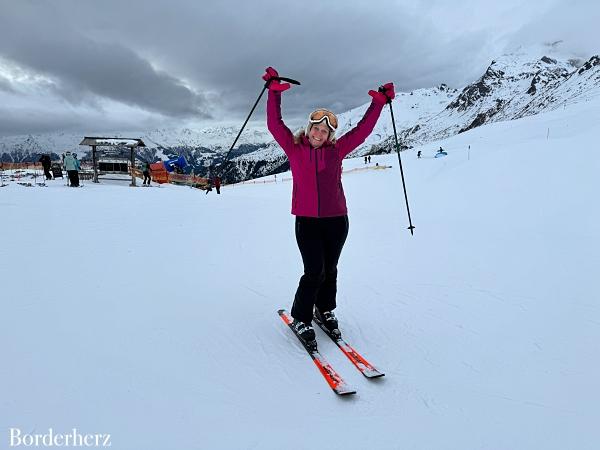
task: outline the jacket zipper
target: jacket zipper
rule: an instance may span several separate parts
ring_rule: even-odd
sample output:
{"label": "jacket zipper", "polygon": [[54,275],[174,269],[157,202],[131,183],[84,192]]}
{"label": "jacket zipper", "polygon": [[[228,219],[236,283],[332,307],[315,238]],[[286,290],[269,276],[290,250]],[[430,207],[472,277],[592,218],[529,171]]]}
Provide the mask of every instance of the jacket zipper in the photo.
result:
{"label": "jacket zipper", "polygon": [[315,149],[315,175],[316,179],[317,195],[317,217],[320,217],[320,197],[319,188],[318,167],[318,162],[317,149]]}

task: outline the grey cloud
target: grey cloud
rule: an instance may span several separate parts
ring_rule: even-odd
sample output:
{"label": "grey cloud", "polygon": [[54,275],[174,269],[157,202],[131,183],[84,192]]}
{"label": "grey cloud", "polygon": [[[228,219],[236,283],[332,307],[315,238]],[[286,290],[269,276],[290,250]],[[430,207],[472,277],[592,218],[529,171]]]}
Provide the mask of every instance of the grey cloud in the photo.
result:
{"label": "grey cloud", "polygon": [[15,93],[15,89],[14,89],[11,81],[4,77],[0,76],[0,91],[3,91],[9,93]]}
{"label": "grey cloud", "polygon": [[[27,3],[22,10],[17,3],[10,5],[0,21],[3,36],[0,40],[0,51],[3,56],[32,71],[49,76],[55,81],[55,91],[74,104],[89,98],[89,93],[171,116],[188,116],[211,117],[205,96],[184,85],[179,79],[165,72],[154,69],[151,64],[129,48],[117,43],[93,41],[73,27],[86,24],[67,21],[47,4],[37,3],[35,14],[31,12],[31,3]],[[86,17],[82,16],[78,21],[83,22]]]}
{"label": "grey cloud", "polygon": [[[90,134],[119,131],[126,131],[137,132],[169,125],[173,127],[174,123],[164,116],[132,111],[106,114],[101,110],[81,108],[75,111],[58,108],[53,109],[51,104],[44,107],[29,104],[26,108],[16,106],[9,102],[4,102],[0,107],[0,135],[31,134],[58,131],[67,131],[80,132],[84,134]],[[0,101],[6,100],[0,96]]]}
{"label": "grey cloud", "polygon": [[68,117],[61,113],[53,114],[49,114],[46,112],[31,110],[23,111],[13,108],[9,108],[1,107],[0,112],[2,119],[0,122],[0,135],[25,134],[51,132],[58,130],[65,131],[74,131],[84,129],[87,125],[86,121],[79,117]]}
{"label": "grey cloud", "polygon": [[548,43],[562,41],[562,48],[586,59],[599,52],[600,33],[598,31],[598,19],[600,15],[600,3],[587,0],[573,0],[569,2],[559,2],[546,11],[532,17],[532,19],[527,25],[522,27],[509,37],[509,44],[513,46],[520,45],[529,45],[544,42]]}
{"label": "grey cloud", "polygon": [[[284,112],[287,121],[303,121],[307,113],[317,105],[343,111],[369,101],[367,91],[386,81],[394,81],[398,89],[407,91],[446,83],[453,87],[461,87],[480,76],[492,59],[514,40],[545,41],[547,34],[542,20],[575,39],[594,43],[594,26],[578,33],[574,25],[559,24],[563,13],[572,21],[589,10],[598,11],[591,1],[574,0],[576,7],[571,12],[557,1],[545,0],[535,7],[523,7],[519,0],[505,0],[501,6],[486,8],[474,0],[464,0],[451,6],[440,0],[414,0],[410,2],[349,0],[345,2],[283,2],[273,0],[201,2],[194,0],[116,1],[54,0],[50,2],[0,0],[3,4],[0,19],[0,54],[35,72],[50,75],[54,94],[78,107],[82,104],[102,108],[103,99],[111,99],[142,110],[153,111],[172,119],[207,118],[244,120],[262,87],[261,74],[271,64],[283,75],[298,79],[303,84],[286,93]],[[264,109],[261,105],[253,119],[264,120]]]}

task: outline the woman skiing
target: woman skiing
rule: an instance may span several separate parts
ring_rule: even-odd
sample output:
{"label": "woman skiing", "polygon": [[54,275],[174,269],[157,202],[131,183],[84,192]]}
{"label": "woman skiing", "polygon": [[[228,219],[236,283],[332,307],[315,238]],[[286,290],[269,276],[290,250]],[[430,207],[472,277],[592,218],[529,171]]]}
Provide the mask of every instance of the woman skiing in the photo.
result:
{"label": "woman skiing", "polygon": [[293,326],[298,335],[310,346],[316,347],[315,334],[311,324],[314,314],[332,334],[339,335],[338,322],[333,312],[336,306],[337,278],[337,264],[348,233],[349,225],[345,198],[341,181],[342,163],[343,158],[364,142],[372,131],[385,104],[396,96],[392,82],[380,87],[378,92],[368,91],[373,98],[364,116],[354,128],[339,138],[334,137],[339,123],[334,113],[325,109],[318,109],[311,113],[306,128],[294,135],[283,122],[281,112],[281,93],[289,88],[289,84],[279,82],[277,70],[269,66],[263,76],[269,90],[267,105],[267,124],[269,130],[288,157],[293,178],[292,208],[291,213],[296,216],[295,225],[296,240],[302,257],[304,268],[295,296],[291,314],[294,319]]}

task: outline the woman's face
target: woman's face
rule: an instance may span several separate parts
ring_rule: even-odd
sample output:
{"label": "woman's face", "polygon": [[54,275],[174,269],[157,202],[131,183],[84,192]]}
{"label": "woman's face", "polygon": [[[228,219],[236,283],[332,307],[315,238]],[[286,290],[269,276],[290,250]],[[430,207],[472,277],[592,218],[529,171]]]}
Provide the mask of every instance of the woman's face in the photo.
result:
{"label": "woman's face", "polygon": [[313,124],[309,131],[308,138],[310,143],[313,148],[318,148],[324,144],[327,140],[329,136],[330,130],[325,121],[315,124]]}

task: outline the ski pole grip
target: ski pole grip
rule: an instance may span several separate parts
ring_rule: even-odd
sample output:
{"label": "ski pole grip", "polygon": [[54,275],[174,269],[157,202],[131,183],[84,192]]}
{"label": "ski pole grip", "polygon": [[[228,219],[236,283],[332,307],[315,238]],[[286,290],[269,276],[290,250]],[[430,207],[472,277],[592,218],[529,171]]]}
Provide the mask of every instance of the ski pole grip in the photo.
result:
{"label": "ski pole grip", "polygon": [[297,85],[301,85],[302,84],[298,81],[290,78],[284,77],[275,77],[274,79],[281,81],[286,82]]}
{"label": "ski pole grip", "polygon": [[391,104],[391,97],[390,99],[386,93],[386,90],[384,86],[380,86],[378,89],[378,92],[381,93],[386,96],[386,102],[387,104]]}

